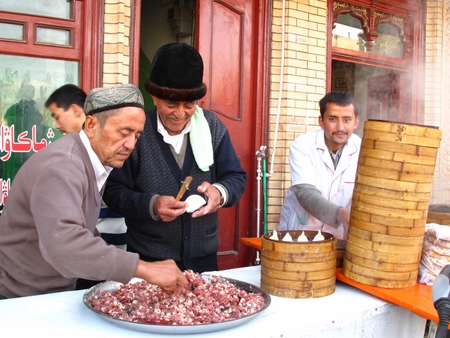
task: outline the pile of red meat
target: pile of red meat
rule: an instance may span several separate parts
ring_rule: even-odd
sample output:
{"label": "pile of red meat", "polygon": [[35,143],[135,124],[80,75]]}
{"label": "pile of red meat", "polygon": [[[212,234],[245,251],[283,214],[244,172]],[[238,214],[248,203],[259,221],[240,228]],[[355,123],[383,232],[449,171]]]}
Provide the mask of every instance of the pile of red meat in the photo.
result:
{"label": "pile of red meat", "polygon": [[240,289],[225,279],[215,276],[209,276],[209,283],[199,274],[195,274],[190,270],[184,272],[189,282],[188,287],[180,292],[174,293],[169,293],[156,286],[143,281],[132,283],[124,284],[112,292],[104,291],[93,296],[89,300],[94,309],[113,318],[134,322],[148,324],[173,325],[191,325],[217,323],[240,318],[253,314],[264,306],[264,297],[258,293],[251,293]]}

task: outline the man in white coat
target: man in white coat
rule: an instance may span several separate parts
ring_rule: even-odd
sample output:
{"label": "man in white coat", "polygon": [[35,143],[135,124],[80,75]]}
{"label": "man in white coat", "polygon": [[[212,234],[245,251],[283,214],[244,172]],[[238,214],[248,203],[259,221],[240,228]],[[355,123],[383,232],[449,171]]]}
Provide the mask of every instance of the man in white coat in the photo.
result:
{"label": "man in white coat", "polygon": [[345,92],[329,92],[319,102],[320,110],[319,123],[321,128],[304,134],[294,140],[290,148],[291,186],[287,192],[281,212],[280,222],[278,230],[321,230],[332,234],[340,240],[346,240],[347,236],[352,198],[361,142],[361,138],[352,132],[359,126],[359,120],[356,102],[353,96]]}

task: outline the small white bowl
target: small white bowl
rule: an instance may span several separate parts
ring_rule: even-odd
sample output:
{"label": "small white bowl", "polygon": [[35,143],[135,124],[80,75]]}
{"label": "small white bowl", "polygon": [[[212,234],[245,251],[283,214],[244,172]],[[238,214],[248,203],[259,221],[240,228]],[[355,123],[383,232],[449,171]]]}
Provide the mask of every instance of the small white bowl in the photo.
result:
{"label": "small white bowl", "polygon": [[186,209],[186,212],[191,213],[195,212],[197,210],[202,206],[206,204],[206,201],[202,196],[194,194],[189,196],[188,197],[185,201],[188,205]]}

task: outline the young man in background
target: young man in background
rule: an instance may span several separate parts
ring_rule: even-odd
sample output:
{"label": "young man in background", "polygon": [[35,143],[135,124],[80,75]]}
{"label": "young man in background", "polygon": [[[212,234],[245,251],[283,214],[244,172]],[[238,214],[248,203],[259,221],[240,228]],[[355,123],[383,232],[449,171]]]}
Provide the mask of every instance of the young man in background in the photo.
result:
{"label": "young man in background", "polygon": [[55,120],[55,128],[61,131],[61,133],[66,134],[80,131],[85,120],[84,105],[86,98],[86,94],[82,89],[75,85],[71,84],[66,84],[54,91],[45,102],[45,105],[51,113],[51,115]]}
{"label": "young man in background", "polygon": [[347,237],[352,198],[361,142],[361,138],[352,132],[359,126],[358,109],[354,98],[350,93],[334,91],[327,94],[319,101],[320,112],[319,121],[321,128],[304,134],[294,140],[290,148],[291,186],[288,190],[282,207],[279,226],[278,230],[320,230],[330,233],[340,240],[337,246],[343,246]]}

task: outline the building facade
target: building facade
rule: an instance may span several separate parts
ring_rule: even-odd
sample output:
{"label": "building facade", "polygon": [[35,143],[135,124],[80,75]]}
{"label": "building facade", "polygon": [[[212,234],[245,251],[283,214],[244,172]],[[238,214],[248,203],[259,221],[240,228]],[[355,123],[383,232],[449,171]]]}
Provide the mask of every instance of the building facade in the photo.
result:
{"label": "building facade", "polygon": [[[370,81],[384,81],[388,77],[397,81],[388,83],[402,90],[394,106],[388,112],[379,107],[378,115],[371,115],[370,108],[363,108],[362,122],[358,132],[362,136],[364,119],[377,118],[439,127],[443,132],[434,178],[430,204],[450,204],[450,148],[448,115],[449,79],[450,40],[449,29],[450,1],[401,0],[393,4],[389,1],[351,0],[334,1],[330,0],[231,0],[215,4],[209,0],[174,1],[116,0],[71,1],[73,7],[66,9],[65,0],[61,2],[61,18],[54,18],[52,14],[39,12],[38,3],[45,7],[45,1],[30,0],[16,6],[15,1],[7,1],[0,9],[5,19],[0,19],[0,27],[5,27],[9,33],[0,33],[0,58],[9,61],[0,66],[1,110],[4,127],[6,109],[20,97],[21,83],[33,84],[41,105],[40,112],[47,126],[52,122],[42,106],[42,101],[54,89],[67,82],[78,84],[87,91],[94,87],[128,83],[140,84],[151,66],[145,67],[144,60],[150,61],[159,44],[180,40],[195,45],[200,40],[200,50],[208,66],[213,57],[202,41],[206,31],[202,18],[208,15],[211,6],[229,20],[235,20],[243,27],[249,26],[249,14],[254,33],[249,39],[256,42],[249,53],[256,61],[247,68],[255,71],[255,83],[248,88],[256,97],[252,104],[260,108],[254,115],[256,133],[232,137],[234,143],[240,142],[239,137],[251,137],[252,148],[239,156],[249,163],[248,203],[241,207],[249,212],[235,225],[243,230],[234,232],[233,238],[258,235],[258,231],[276,229],[285,193],[290,184],[289,147],[293,140],[305,132],[318,128],[318,102],[328,90],[348,90],[358,96],[363,107],[370,107],[371,100],[377,102],[385,98]],[[34,79],[26,67],[14,72],[14,62],[23,57],[23,63],[35,62],[37,69],[40,58],[57,59],[60,65],[46,65],[47,72],[55,77]],[[261,146],[265,147],[266,183],[260,190],[261,180],[256,153]],[[2,170],[2,196],[7,199],[9,178]],[[242,248],[233,240],[233,247],[224,251],[237,253]],[[31,44],[35,32],[38,37],[40,28],[43,41]],[[246,69],[247,51],[242,50],[242,69]],[[371,97],[366,88],[373,88],[380,96]],[[49,70],[60,66],[61,76]],[[61,28],[62,32],[46,32],[56,27]],[[242,261],[235,261],[227,266],[242,265]],[[208,87],[214,89],[216,84],[211,80]],[[5,155],[6,146],[4,141],[1,154]],[[344,34],[339,33],[338,28],[344,28]],[[208,79],[214,79],[208,71]]]}

